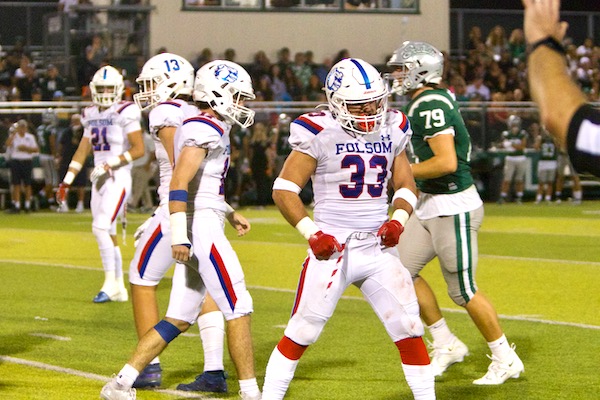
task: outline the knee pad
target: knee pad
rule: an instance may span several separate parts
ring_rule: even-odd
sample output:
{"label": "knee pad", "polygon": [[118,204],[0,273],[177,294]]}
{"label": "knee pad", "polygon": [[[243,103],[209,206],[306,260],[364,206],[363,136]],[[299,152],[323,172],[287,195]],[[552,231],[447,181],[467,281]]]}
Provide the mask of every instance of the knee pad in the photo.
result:
{"label": "knee pad", "polygon": [[284,335],[297,344],[303,346],[308,346],[314,344],[318,339],[328,319],[309,317],[310,318],[301,317],[296,313],[290,320],[285,330]]}
{"label": "knee pad", "polygon": [[92,231],[96,239],[100,249],[110,248],[114,247],[114,243],[113,242],[110,234],[108,230],[106,229],[102,229],[95,226],[92,226]]}
{"label": "knee pad", "polygon": [[156,324],[154,328],[159,334],[167,344],[174,340],[178,336],[182,333],[181,330],[171,323],[165,320],[161,320]]}
{"label": "knee pad", "polygon": [[221,309],[226,320],[235,319],[247,315],[251,314],[253,311],[253,300],[248,290],[238,293],[238,297],[233,309],[233,311],[230,307],[222,308],[222,302],[215,300]]}

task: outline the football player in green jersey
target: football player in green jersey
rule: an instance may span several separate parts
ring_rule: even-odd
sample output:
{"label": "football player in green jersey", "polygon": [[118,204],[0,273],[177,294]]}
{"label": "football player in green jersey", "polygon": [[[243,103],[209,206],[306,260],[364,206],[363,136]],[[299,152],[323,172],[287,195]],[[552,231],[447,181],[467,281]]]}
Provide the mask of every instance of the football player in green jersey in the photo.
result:
{"label": "football player in green jersey", "polygon": [[427,283],[418,273],[437,256],[452,300],[465,309],[487,342],[492,353],[490,365],[486,374],[472,383],[479,385],[498,385],[510,378],[517,378],[524,369],[523,364],[501,329],[496,311],[488,299],[478,290],[475,280],[478,252],[477,233],[483,219],[483,203],[474,184],[470,168],[471,141],[453,94],[438,86],[442,80],[444,58],[441,52],[428,43],[407,41],[403,43],[394,53],[387,64],[395,70],[387,76],[393,93],[409,96],[406,111],[413,129],[411,141],[415,161],[411,165],[420,194],[415,210],[405,227],[405,234],[398,245],[401,261],[412,274],[421,310],[421,316],[433,337],[432,366],[440,376],[451,364],[462,361],[468,353],[468,348],[451,332],[442,315],[433,292]]}

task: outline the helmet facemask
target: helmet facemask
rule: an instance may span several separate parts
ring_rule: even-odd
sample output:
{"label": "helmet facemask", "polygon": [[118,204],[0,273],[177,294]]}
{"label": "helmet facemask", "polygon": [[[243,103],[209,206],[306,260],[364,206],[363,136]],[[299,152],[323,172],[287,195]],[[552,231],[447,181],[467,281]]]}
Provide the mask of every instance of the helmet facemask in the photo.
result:
{"label": "helmet facemask", "polygon": [[107,108],[121,101],[124,90],[123,76],[113,67],[109,66],[105,66],[96,72],[90,83],[90,90],[93,103],[100,107]]}

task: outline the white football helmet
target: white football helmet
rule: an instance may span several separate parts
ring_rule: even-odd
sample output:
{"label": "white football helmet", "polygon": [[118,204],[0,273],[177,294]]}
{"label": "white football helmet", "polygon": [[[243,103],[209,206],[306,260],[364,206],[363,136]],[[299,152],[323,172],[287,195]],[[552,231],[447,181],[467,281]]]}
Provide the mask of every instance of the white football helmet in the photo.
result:
{"label": "white football helmet", "polygon": [[400,70],[385,75],[385,77],[391,84],[390,92],[403,95],[413,90],[420,88],[429,83],[435,84],[439,84],[442,79],[444,64],[444,58],[442,53],[433,46],[426,42],[406,41],[393,53],[387,65]]}
{"label": "white football helmet", "polygon": [[514,132],[520,132],[521,130],[522,124],[522,120],[519,116],[515,115],[510,115],[507,121],[507,124],[508,128]]}
{"label": "white football helmet", "polygon": [[101,107],[109,107],[117,103],[122,100],[124,89],[123,77],[118,70],[111,66],[104,66],[95,73],[90,84],[90,89],[93,103]]}
{"label": "white football helmet", "polygon": [[[327,76],[324,88],[328,102],[329,109],[336,120],[345,129],[360,134],[370,134],[379,132],[386,117],[388,91],[378,71],[370,64],[360,59],[348,58],[340,61],[333,66]],[[371,107],[370,111],[367,107]]]}
{"label": "white football helmet", "polygon": [[136,80],[139,86],[139,92],[134,94],[133,98],[135,102],[142,111],[150,108],[161,102],[183,95],[191,96],[193,88],[194,74],[194,68],[187,60],[180,56],[170,53],[161,53],[150,58],[144,65],[140,74]]}
{"label": "white football helmet", "polygon": [[199,69],[196,74],[193,95],[193,100],[208,103],[211,108],[224,118],[227,123],[232,125],[237,124],[243,127],[247,127],[253,124],[255,112],[247,107],[243,106],[243,102],[247,100],[254,100],[255,96],[250,75],[243,67],[234,62],[223,60],[215,60],[206,64]]}

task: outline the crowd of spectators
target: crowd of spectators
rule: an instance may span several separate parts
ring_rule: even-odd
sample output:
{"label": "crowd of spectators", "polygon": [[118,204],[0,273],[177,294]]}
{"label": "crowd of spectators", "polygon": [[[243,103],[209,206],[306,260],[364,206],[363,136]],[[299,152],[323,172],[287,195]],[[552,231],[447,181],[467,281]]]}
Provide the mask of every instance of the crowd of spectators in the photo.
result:
{"label": "crowd of spectators", "polygon": [[[484,150],[495,147],[510,115],[517,113],[523,120],[525,130],[539,122],[539,116],[528,108],[521,111],[500,107],[507,102],[514,104],[531,100],[526,77],[526,47],[522,29],[518,28],[508,33],[499,25],[492,28],[485,37],[480,27],[474,25],[469,32],[465,55],[457,58],[445,52],[446,59],[443,82],[463,105],[486,104],[488,108],[483,125],[479,114],[471,118],[468,111],[464,113],[474,144]],[[264,50],[258,50],[249,64],[236,59],[235,49],[227,48],[220,54],[214,54],[211,48],[202,49],[191,62],[197,68],[216,58],[223,58],[243,64],[252,76],[258,101],[307,101],[325,104],[325,96],[322,90],[327,73],[333,64],[346,57],[357,56],[344,49],[317,62],[312,51],[292,51],[286,46],[276,52],[275,59],[271,59]],[[270,114],[257,113],[257,123],[249,129],[234,131],[236,151],[232,153],[232,169],[229,196],[234,203],[264,205],[270,202],[270,197],[262,194],[277,175],[281,159],[286,155],[281,144],[287,133],[289,121],[297,115],[274,112]],[[43,70],[37,69],[21,43],[17,42],[11,50],[0,57],[0,101],[25,100],[48,100],[63,99],[66,83],[55,66],[49,64]],[[600,47],[590,37],[580,44],[566,40],[568,67],[573,79],[577,81],[592,102],[600,101]],[[109,60],[98,35],[92,37],[86,49],[86,62],[96,67]],[[0,131],[6,131],[14,121],[5,118]],[[125,95],[130,97],[135,88],[135,82],[129,81],[129,89]],[[387,57],[378,66],[381,72],[385,72]],[[167,48],[161,48],[156,52],[165,52]],[[393,99],[402,103],[402,97]],[[0,146],[5,142],[0,136]]]}

